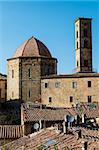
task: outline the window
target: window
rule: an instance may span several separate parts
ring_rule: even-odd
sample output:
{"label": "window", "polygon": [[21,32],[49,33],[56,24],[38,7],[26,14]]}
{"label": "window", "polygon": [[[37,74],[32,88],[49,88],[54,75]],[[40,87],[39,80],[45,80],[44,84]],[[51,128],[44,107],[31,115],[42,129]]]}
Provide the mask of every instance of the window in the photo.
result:
{"label": "window", "polygon": [[77,43],[77,50],[78,48],[78,41]]}
{"label": "window", "polygon": [[92,96],[88,96],[88,103],[91,103],[92,101]]}
{"label": "window", "polygon": [[76,37],[78,38],[78,30],[76,33]]}
{"label": "window", "polygon": [[59,88],[60,86],[60,82],[56,82],[55,85],[56,88]]}
{"label": "window", "polygon": [[88,60],[84,60],[84,66],[87,67],[88,65]]}
{"label": "window", "polygon": [[84,29],[83,31],[84,37],[88,37],[88,33],[87,29]]}
{"label": "window", "polygon": [[77,82],[73,81],[75,82],[72,82],[72,88],[76,88],[77,86]]}
{"label": "window", "polygon": [[12,78],[14,78],[14,70],[12,70]]}
{"label": "window", "polygon": [[70,102],[73,102],[73,96],[70,96]]}
{"label": "window", "polygon": [[49,103],[53,102],[52,101],[52,97],[49,97]]}
{"label": "window", "polygon": [[88,41],[86,40],[84,40],[84,48],[88,48]]}
{"label": "window", "polygon": [[77,62],[77,68],[78,66],[78,60]]}
{"label": "window", "polygon": [[30,90],[29,89],[29,99],[31,95]]}
{"label": "window", "polygon": [[12,99],[14,96],[14,92],[12,90]]}
{"label": "window", "polygon": [[31,69],[29,67],[28,72],[29,79],[31,76]]}
{"label": "window", "polygon": [[91,87],[91,81],[88,81],[88,87]]}
{"label": "window", "polygon": [[45,83],[45,88],[48,88],[48,83]]}

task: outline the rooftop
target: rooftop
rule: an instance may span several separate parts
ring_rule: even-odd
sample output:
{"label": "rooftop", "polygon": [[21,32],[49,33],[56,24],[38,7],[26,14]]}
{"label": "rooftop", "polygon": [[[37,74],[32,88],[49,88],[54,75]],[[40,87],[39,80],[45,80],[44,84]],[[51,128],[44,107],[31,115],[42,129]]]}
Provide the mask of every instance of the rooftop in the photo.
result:
{"label": "rooftop", "polygon": [[52,57],[50,52],[46,46],[40,41],[37,39],[33,37],[31,37],[31,38],[25,41],[16,51],[13,56],[13,58],[24,57],[44,57],[51,58]]}
{"label": "rooftop", "polygon": [[[35,133],[33,133],[27,136],[25,136],[9,143],[5,145],[8,150],[13,150],[17,149],[18,150],[23,149],[30,150],[42,149],[50,149],[48,150],[56,149],[58,148],[59,150],[68,149],[78,150],[82,150],[82,143],[84,142],[88,142],[88,150],[93,150],[95,147],[95,150],[98,150],[99,146],[99,140],[95,138],[95,141],[93,138],[91,139],[91,134],[89,135],[89,132],[90,131],[81,129],[82,131],[82,135],[84,134],[86,137],[86,133],[89,137],[90,135],[90,140],[87,139],[89,138],[78,138],[76,133],[76,129],[74,129],[75,131],[71,134],[65,134],[58,132],[55,128],[51,127],[52,128],[43,129]],[[94,137],[95,135],[97,131],[94,131]],[[4,148],[2,147],[0,147],[1,150]]]}

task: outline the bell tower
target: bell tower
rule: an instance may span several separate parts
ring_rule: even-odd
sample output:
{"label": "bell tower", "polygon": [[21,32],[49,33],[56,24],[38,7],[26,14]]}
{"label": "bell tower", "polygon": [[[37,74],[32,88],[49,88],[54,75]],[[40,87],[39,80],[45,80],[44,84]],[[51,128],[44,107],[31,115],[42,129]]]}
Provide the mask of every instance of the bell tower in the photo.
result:
{"label": "bell tower", "polygon": [[78,18],[75,22],[75,41],[76,57],[76,72],[87,73],[92,72],[92,30],[91,23],[92,19],[90,18]]}

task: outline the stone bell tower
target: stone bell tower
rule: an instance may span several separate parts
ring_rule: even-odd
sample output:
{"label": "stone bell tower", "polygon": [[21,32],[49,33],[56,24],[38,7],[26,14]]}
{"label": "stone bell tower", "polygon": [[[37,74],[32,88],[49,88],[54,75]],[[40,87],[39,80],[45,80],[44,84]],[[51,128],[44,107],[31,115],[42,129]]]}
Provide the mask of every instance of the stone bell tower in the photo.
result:
{"label": "stone bell tower", "polygon": [[75,41],[76,57],[76,72],[87,73],[89,73],[93,71],[92,68],[92,30],[91,23],[92,19],[90,18],[78,18],[75,22]]}

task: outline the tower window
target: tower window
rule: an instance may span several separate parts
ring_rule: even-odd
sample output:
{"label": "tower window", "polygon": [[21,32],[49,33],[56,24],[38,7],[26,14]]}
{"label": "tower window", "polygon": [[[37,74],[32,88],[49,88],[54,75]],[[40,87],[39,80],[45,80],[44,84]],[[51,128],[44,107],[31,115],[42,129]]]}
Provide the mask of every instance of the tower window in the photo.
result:
{"label": "tower window", "polygon": [[88,60],[84,60],[84,66],[87,67],[88,65]]}
{"label": "tower window", "polygon": [[88,48],[88,41],[86,40],[84,40],[84,48]]}
{"label": "tower window", "polygon": [[92,96],[88,96],[88,103],[91,103],[92,101]]}
{"label": "tower window", "polygon": [[14,70],[12,70],[12,78],[14,78]]}
{"label": "tower window", "polygon": [[77,62],[77,68],[78,66],[78,60]]}
{"label": "tower window", "polygon": [[76,37],[78,38],[78,30],[76,33]]}
{"label": "tower window", "polygon": [[31,69],[29,67],[28,72],[29,79],[31,76]]}
{"label": "tower window", "polygon": [[88,81],[88,87],[91,87],[91,81]]}
{"label": "tower window", "polygon": [[77,50],[78,48],[78,41],[77,43]]}
{"label": "tower window", "polygon": [[88,37],[88,30],[86,29],[83,30],[84,37]]}
{"label": "tower window", "polygon": [[48,83],[45,83],[45,88],[48,88]]}
{"label": "tower window", "polygon": [[70,102],[73,102],[73,96],[70,96]]}
{"label": "tower window", "polygon": [[72,82],[72,88],[76,88],[77,86],[77,82]]}
{"label": "tower window", "polygon": [[52,97],[49,97],[49,103],[53,102],[52,101]]}

